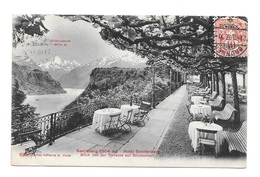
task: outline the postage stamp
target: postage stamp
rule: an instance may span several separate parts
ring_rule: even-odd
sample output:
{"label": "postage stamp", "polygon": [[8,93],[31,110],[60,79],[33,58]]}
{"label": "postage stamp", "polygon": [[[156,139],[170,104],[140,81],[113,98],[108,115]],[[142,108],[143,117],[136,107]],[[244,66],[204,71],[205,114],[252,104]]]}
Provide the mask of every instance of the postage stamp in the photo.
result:
{"label": "postage stamp", "polygon": [[247,22],[243,21],[242,19],[229,17],[224,17],[226,18],[220,18],[215,21],[214,26],[214,33],[215,53],[215,57],[246,57],[247,55],[247,45],[248,41],[247,28]]}

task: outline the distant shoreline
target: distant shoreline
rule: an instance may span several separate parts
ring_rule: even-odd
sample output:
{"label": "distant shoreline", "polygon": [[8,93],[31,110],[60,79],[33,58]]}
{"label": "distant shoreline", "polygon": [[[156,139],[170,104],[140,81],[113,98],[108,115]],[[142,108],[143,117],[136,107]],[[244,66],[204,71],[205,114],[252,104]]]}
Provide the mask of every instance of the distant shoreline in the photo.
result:
{"label": "distant shoreline", "polygon": [[40,116],[42,116],[56,112],[60,111],[66,106],[77,98],[84,90],[84,89],[64,88],[64,90],[68,93],[57,94],[37,95],[27,95],[27,97],[25,101],[24,100],[24,104],[29,104],[32,106],[36,107],[36,111],[35,112],[40,114]]}

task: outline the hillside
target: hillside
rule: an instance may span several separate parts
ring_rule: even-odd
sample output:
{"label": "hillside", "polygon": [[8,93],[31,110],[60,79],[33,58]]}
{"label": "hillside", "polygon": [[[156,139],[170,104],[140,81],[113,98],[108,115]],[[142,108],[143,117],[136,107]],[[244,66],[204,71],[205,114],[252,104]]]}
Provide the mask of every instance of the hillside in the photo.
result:
{"label": "hillside", "polygon": [[32,69],[42,69],[32,60],[34,59],[32,59],[26,54],[25,54],[21,56],[13,56],[13,62],[14,62],[19,65],[30,67]]}
{"label": "hillside", "polygon": [[100,58],[97,60],[87,64],[85,64],[81,66],[76,68],[67,74],[65,74],[58,80],[64,88],[81,88],[85,89],[90,81],[90,75],[93,69],[103,67],[101,68],[114,67],[118,67],[139,68],[143,68],[147,65],[145,65],[146,60],[144,59],[140,59],[135,56],[130,55],[127,55],[118,57],[114,56],[108,56]]}
{"label": "hillside", "polygon": [[[87,87],[83,93],[74,101],[65,108],[67,109],[79,106],[91,104],[95,105],[97,109],[101,107],[118,107],[124,103],[129,103],[130,96],[133,96],[133,100],[138,101],[142,100],[151,101],[152,79],[152,72],[147,68],[122,68],[115,67],[111,68],[97,68],[92,71],[90,75],[90,81]],[[163,76],[166,78],[156,76],[155,80],[156,90],[161,90],[167,87],[167,82],[169,79],[167,73]]]}
{"label": "hillside", "polygon": [[32,69],[31,67],[19,65],[13,62],[12,65],[12,77],[18,81],[21,90],[25,93],[31,95],[53,94],[62,93],[66,93],[66,91],[61,87],[60,83],[54,80],[48,73],[48,72],[41,71],[40,69]]}

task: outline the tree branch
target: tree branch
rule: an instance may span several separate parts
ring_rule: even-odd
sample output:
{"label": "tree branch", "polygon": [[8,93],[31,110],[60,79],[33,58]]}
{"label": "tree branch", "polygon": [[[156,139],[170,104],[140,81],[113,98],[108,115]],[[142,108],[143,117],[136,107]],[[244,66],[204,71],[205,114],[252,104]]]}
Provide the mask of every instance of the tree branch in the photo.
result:
{"label": "tree branch", "polygon": [[191,17],[193,18],[195,23],[201,25],[206,28],[209,29],[211,25],[210,25],[208,21],[205,20],[200,18],[201,17],[193,16]]}
{"label": "tree branch", "polygon": [[162,31],[165,32],[166,31],[170,31],[174,29],[186,26],[190,26],[196,24],[193,22],[185,22],[183,23],[178,24],[171,26],[162,28]]}
{"label": "tree branch", "polygon": [[160,20],[152,20],[150,21],[140,21],[135,24],[123,25],[124,26],[134,27],[132,28],[136,27],[140,27],[151,24],[160,23]]}

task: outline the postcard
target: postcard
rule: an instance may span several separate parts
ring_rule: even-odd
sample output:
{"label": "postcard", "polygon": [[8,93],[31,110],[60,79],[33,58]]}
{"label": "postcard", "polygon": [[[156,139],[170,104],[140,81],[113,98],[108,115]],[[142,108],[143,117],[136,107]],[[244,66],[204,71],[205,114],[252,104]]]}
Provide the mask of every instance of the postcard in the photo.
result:
{"label": "postcard", "polygon": [[12,98],[11,165],[58,166],[113,166],[136,167],[204,167],[247,168],[247,74],[248,40],[248,18],[240,16],[191,16],[169,15],[106,15],[72,14],[14,14],[12,24]]}

